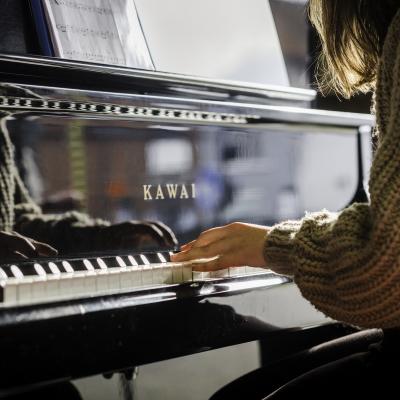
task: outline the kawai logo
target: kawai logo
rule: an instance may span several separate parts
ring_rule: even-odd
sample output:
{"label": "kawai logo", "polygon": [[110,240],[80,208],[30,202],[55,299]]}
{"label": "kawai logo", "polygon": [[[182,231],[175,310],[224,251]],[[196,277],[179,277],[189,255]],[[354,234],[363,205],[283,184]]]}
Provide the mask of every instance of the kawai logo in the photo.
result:
{"label": "kawai logo", "polygon": [[147,185],[143,185],[144,200],[155,200],[178,199],[194,199],[196,196],[196,186],[193,182],[192,184],[181,184]]}

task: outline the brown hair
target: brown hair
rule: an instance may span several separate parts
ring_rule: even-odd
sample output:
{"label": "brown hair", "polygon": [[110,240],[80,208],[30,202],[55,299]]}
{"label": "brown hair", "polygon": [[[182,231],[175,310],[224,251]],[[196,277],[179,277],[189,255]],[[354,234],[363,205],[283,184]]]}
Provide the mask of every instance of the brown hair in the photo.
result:
{"label": "brown hair", "polygon": [[388,27],[400,5],[400,0],[309,0],[309,10],[310,20],[316,28],[322,40],[322,50],[319,60],[317,70],[318,83],[321,89],[325,93],[332,90],[348,98],[357,91],[365,92],[374,88],[379,61]]}

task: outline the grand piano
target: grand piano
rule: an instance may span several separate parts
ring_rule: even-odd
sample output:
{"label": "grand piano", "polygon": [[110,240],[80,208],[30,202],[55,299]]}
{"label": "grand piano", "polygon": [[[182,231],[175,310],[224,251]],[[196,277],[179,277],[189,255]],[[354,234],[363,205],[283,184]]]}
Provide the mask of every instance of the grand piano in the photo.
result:
{"label": "grand piano", "polygon": [[[244,83],[34,56],[3,53],[0,57],[0,110],[9,112],[7,126],[16,148],[21,174],[36,201],[53,213],[73,209],[115,222],[132,219],[161,221],[172,229],[180,244],[192,239],[206,228],[238,220],[271,225],[282,219],[303,217],[304,211],[324,207],[338,210],[353,201],[365,201],[365,148],[374,120],[370,115],[317,110],[309,107],[316,93],[310,90]],[[107,248],[95,253],[72,251],[57,258],[28,260],[20,263],[1,263],[0,271],[0,395],[5,396],[52,383],[124,371],[126,377],[137,366],[257,340],[261,340],[271,357],[278,357],[348,332],[349,328],[327,318],[316,310],[303,298],[290,278],[264,270],[243,266],[207,274],[193,271],[190,265],[171,263],[168,256],[179,247],[117,253]],[[341,164],[336,162],[340,152]],[[325,171],[324,179],[318,172]]]}

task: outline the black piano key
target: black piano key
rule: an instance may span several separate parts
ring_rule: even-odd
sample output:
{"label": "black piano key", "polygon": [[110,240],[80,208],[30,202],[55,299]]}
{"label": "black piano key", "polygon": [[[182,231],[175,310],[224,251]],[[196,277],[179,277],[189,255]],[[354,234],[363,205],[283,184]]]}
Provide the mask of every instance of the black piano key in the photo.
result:
{"label": "black piano key", "polygon": [[[143,256],[145,256],[151,265],[152,264],[156,264],[160,263],[160,260],[156,253],[143,253]],[[145,262],[142,259],[143,263]],[[140,258],[142,258],[141,256]]]}
{"label": "black piano key", "polygon": [[117,260],[116,256],[112,256],[110,257],[106,257],[102,258],[108,269],[109,268],[121,268],[121,267]]}
{"label": "black piano key", "polygon": [[47,275],[55,275],[61,273],[61,263],[60,261],[56,262],[52,261],[45,261],[43,260],[40,264],[43,268],[45,271]]}
{"label": "black piano key", "polygon": [[74,271],[87,271],[88,269],[86,265],[84,263],[83,259],[72,259],[70,260],[66,260],[70,265]]}

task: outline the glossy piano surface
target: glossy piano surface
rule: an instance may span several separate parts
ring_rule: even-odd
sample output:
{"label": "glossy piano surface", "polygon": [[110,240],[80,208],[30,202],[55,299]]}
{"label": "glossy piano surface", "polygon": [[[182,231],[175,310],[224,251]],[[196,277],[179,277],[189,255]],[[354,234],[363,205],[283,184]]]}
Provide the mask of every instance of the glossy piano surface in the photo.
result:
{"label": "glossy piano surface", "polygon": [[[181,243],[192,240],[205,228],[237,220],[263,224],[272,224],[283,219],[303,217],[304,212],[326,208],[338,211],[349,203],[360,186],[357,153],[357,135],[367,138],[374,120],[366,115],[320,111],[308,108],[313,93],[309,91],[244,84],[46,59],[0,55],[0,110],[12,112],[6,124],[16,147],[19,167],[32,196],[48,212],[57,213],[72,209],[114,222],[126,220],[158,220],[170,226]],[[0,311],[0,387],[5,391],[24,385],[83,377],[258,339],[289,340],[316,326],[337,327],[304,300],[291,280],[266,271],[248,274],[246,270],[237,275],[197,277],[180,282],[168,281],[120,290],[88,292],[86,296],[55,297],[53,301],[40,301],[5,304]],[[31,279],[27,271],[33,269],[48,291],[49,271],[40,259],[26,268],[25,276],[21,265],[2,265],[1,285],[20,283],[19,279]],[[74,260],[127,256],[106,247],[93,254],[72,248],[53,263],[61,263],[65,274],[74,275]],[[367,168],[367,156],[360,161]],[[64,270],[69,262],[72,270]]]}

